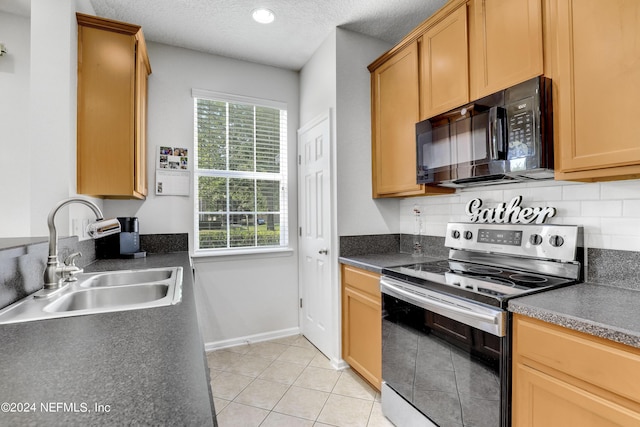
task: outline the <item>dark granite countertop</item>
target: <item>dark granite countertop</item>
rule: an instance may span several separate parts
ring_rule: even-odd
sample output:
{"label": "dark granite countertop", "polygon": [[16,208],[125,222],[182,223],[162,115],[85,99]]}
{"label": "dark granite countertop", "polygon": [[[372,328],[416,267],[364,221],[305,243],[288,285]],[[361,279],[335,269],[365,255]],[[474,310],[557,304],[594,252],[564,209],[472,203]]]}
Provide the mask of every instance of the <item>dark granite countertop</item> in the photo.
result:
{"label": "dark granite countertop", "polygon": [[511,300],[508,307],[510,311],[562,326],[571,329],[607,339],[631,346],[640,348],[640,290],[586,283],[571,286]]}
{"label": "dark granite countertop", "polygon": [[208,380],[208,373],[202,339],[197,321],[190,261],[187,251],[169,254],[154,254],[141,259],[125,260],[100,260],[85,267],[85,272],[179,266],[184,268],[182,302],[173,306],[5,325],[0,325],[0,402],[3,406],[0,415],[0,425],[65,425],[185,425],[210,426],[216,424]]}
{"label": "dark granite countertop", "polygon": [[[514,299],[509,302],[508,309],[513,312],[518,313],[603,338],[640,348],[640,292],[636,289],[588,283],[581,284]],[[416,259],[411,254],[394,252],[374,254],[340,257],[339,262],[374,272],[379,274],[384,267],[415,263]],[[442,259],[435,257],[423,257],[424,261]]]}
{"label": "dark granite countertop", "polygon": [[395,266],[436,260],[441,258],[425,256],[418,258],[412,256],[411,254],[395,252],[389,252],[391,253],[371,254],[343,257],[339,257],[339,262],[380,274],[383,268]]}

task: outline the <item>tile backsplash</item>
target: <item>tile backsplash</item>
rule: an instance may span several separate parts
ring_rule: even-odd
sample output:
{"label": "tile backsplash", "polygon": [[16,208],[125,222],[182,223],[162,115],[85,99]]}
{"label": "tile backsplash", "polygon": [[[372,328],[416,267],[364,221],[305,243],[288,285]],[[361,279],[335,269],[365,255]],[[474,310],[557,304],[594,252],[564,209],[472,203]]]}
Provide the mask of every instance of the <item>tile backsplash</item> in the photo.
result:
{"label": "tile backsplash", "polygon": [[510,201],[515,196],[522,195],[522,206],[551,206],[557,208],[557,214],[547,222],[558,224],[576,224],[584,227],[585,247],[591,248],[640,251],[640,179],[598,183],[579,183],[547,181],[489,186],[475,189],[464,189],[450,195],[402,199],[400,203],[400,232],[406,234],[414,234],[415,226],[414,206],[420,208],[422,223],[422,235],[444,237],[447,223],[453,221],[465,222],[469,220],[465,213],[465,207],[469,200],[476,198],[482,199],[484,207],[495,207],[498,203]]}

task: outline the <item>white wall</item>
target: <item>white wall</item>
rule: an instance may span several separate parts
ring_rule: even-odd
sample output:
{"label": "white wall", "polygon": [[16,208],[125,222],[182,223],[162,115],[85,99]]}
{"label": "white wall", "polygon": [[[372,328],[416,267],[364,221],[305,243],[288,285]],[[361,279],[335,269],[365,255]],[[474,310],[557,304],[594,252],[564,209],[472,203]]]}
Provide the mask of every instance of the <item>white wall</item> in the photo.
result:
{"label": "white wall", "polygon": [[424,225],[423,229],[424,235],[445,236],[447,221],[469,221],[464,212],[465,204],[471,199],[478,197],[482,199],[484,207],[494,207],[497,203],[506,202],[518,195],[523,195],[522,206],[552,206],[557,208],[556,216],[549,223],[583,225],[586,247],[595,248],[640,251],[640,180],[595,183],[545,182],[534,184],[512,184],[486,187],[482,189],[459,191],[451,195],[404,199],[401,203],[401,232],[409,234],[414,232],[414,223],[413,208],[416,204],[421,207]]}
{"label": "white wall", "polygon": [[372,169],[371,164],[371,90],[370,75],[367,66],[393,46],[386,42],[344,29],[337,28],[337,65],[336,91],[337,95],[336,122],[337,132],[337,196],[338,232],[339,236],[395,233],[399,232],[399,203],[397,199],[372,199],[371,194]]}
{"label": "white wall", "polygon": [[28,18],[6,13],[0,12],[0,41],[7,47],[8,53],[0,58],[0,149],[3,154],[3,164],[0,168],[0,198],[3,202],[0,211],[0,237],[11,237],[30,236],[30,215],[24,215],[30,211],[30,141],[28,131],[30,127],[30,22]]}
{"label": "white wall", "polygon": [[[299,124],[299,76],[297,72],[212,55],[156,43],[147,42],[152,73],[149,77],[148,120],[148,145],[149,195],[145,201],[121,200],[104,200],[105,216],[138,216],[141,234],[172,233],[189,233],[190,244],[193,249],[194,193],[193,187],[189,197],[155,195],[155,152],[159,145],[186,147],[193,153],[194,128],[192,88],[201,89],[286,102],[288,110],[290,245],[294,250],[286,254],[195,258],[198,313],[205,342],[209,348],[241,343],[248,337],[258,340],[268,338],[276,331],[295,332],[298,326],[297,239],[296,131]],[[189,167],[193,170],[193,158]]]}
{"label": "white wall", "polygon": [[[56,202],[75,194],[76,136],[77,36],[76,11],[94,12],[88,0],[62,0],[54,2],[47,0],[31,0],[31,17],[26,18],[0,12],[0,35],[11,54],[0,59],[0,79],[2,123],[2,149],[6,156],[0,175],[4,184],[0,194],[5,202],[0,213],[0,237],[48,236],[47,215]],[[77,205],[60,211],[56,219],[59,235],[69,235],[71,218],[90,218],[93,214],[83,206]]]}

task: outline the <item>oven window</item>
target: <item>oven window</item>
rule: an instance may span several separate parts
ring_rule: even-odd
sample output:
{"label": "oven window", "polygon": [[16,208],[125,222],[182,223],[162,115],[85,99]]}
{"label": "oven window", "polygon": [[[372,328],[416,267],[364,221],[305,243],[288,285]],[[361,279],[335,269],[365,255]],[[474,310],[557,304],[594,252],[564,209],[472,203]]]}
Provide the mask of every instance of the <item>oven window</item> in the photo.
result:
{"label": "oven window", "polygon": [[504,338],[500,338],[387,295],[383,294],[383,311],[382,328],[383,332],[382,377],[387,384],[435,423],[441,426],[455,425],[496,427],[500,425],[501,415],[501,390],[500,375]]}

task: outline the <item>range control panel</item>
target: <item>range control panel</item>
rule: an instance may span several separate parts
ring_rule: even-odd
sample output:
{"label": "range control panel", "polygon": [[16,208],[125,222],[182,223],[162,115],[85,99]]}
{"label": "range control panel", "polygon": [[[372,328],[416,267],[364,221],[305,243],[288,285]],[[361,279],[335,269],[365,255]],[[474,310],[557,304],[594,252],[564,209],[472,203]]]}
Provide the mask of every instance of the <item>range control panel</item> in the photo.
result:
{"label": "range control panel", "polygon": [[567,262],[575,260],[577,248],[582,245],[582,228],[574,225],[532,225],[457,223],[448,223],[447,228],[447,233],[445,237],[445,246],[454,249],[470,250],[543,259],[559,260]]}

